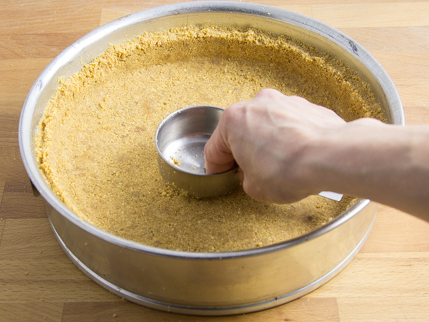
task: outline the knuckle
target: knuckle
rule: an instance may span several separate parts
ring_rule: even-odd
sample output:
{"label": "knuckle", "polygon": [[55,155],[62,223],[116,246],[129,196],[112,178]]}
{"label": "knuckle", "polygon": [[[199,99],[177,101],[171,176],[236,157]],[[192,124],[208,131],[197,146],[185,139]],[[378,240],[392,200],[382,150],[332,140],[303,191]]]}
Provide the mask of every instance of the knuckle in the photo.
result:
{"label": "knuckle", "polygon": [[271,98],[277,96],[279,92],[277,90],[269,88],[265,88],[258,92],[258,95],[257,93],[256,97],[267,98]]}
{"label": "knuckle", "polygon": [[261,195],[261,189],[258,188],[260,187],[250,180],[245,178],[243,182],[243,189],[245,192],[247,194],[254,199],[259,201],[263,200],[262,196]]}
{"label": "knuckle", "polygon": [[228,124],[234,123],[237,120],[241,119],[241,117],[245,112],[245,105],[243,102],[239,102],[232,105],[225,109],[222,116]]}

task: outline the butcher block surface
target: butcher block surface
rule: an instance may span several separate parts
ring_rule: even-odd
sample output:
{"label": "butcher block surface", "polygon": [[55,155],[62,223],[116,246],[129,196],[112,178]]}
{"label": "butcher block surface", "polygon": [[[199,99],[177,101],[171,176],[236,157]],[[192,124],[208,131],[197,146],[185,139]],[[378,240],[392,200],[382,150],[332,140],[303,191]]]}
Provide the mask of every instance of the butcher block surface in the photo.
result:
{"label": "butcher block surface", "polygon": [[[29,89],[43,69],[65,48],[92,30],[112,20],[137,11],[178,2],[173,0],[127,1],[96,0],[92,1],[27,1],[12,1],[0,0],[0,321],[153,321],[157,322],[190,321],[362,321],[429,321],[429,224],[403,212],[381,205],[372,233],[360,253],[339,275],[315,291],[295,301],[262,312],[226,317],[195,317],[161,312],[134,304],[108,292],[84,275],[66,256],[53,235],[46,215],[44,198],[33,196],[29,180],[21,160],[18,144],[18,122],[22,106]],[[301,13],[326,23],[345,33],[362,45],[381,63],[393,80],[402,99],[407,124],[429,124],[429,1],[303,0],[261,0],[252,2],[275,6]]]}

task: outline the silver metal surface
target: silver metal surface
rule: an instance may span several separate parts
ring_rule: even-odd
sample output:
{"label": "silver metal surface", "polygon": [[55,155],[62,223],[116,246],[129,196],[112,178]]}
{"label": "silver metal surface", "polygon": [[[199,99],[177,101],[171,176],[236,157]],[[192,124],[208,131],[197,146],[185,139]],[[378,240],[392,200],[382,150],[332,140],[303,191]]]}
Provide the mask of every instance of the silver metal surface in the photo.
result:
{"label": "silver metal surface", "polygon": [[343,194],[327,191],[323,191],[319,193],[319,195],[332,200],[339,201],[342,199],[343,195]]}
{"label": "silver metal surface", "polygon": [[90,236],[78,226],[69,224],[65,218],[50,206],[48,212],[54,234],[67,255],[86,275],[111,292],[130,301],[152,308],[177,313],[197,315],[226,315],[247,313],[265,309],[286,303],[309,293],[329,281],[348,265],[360,250],[369,236],[376,218],[377,205],[373,203],[359,205],[360,210],[356,215],[348,214],[334,224],[340,227],[329,232],[324,228],[304,237],[307,242],[297,239],[276,246],[240,252],[220,253],[215,254],[174,252],[147,247],[145,254],[139,254],[140,245],[117,245],[110,240],[106,241],[94,233]]}
{"label": "silver metal surface", "polygon": [[108,289],[137,303],[167,311],[204,315],[223,315],[250,312],[275,306],[294,299],[307,293],[331,279],[352,259],[364,242],[370,231],[376,215],[376,205],[368,200],[360,200],[345,212],[326,225],[306,235],[278,244],[261,248],[242,251],[219,253],[190,253],[155,248],[125,240],[101,230],[82,220],[58,199],[46,183],[38,167],[34,146],[34,137],[38,130],[37,126],[49,100],[56,90],[59,78],[65,78],[79,71],[81,67],[103,52],[111,44],[116,44],[146,31],[151,32],[176,27],[214,23],[220,25],[243,27],[255,27],[276,34],[287,34],[328,53],[356,71],[369,85],[387,116],[389,123],[404,125],[403,107],[393,83],[381,65],[360,45],[344,34],[318,21],[296,13],[269,6],[238,2],[224,2],[215,1],[172,4],[135,13],[98,28],[66,49],[43,71],[32,87],[23,106],[19,127],[19,144],[24,165],[31,180],[47,202],[48,217],[56,235],[71,260],[96,282]]}
{"label": "silver metal surface", "polygon": [[155,143],[159,156],[158,163],[160,172],[163,178],[174,187],[186,191],[188,195],[200,198],[224,195],[236,189],[239,185],[239,181],[237,171],[237,167],[224,173],[208,175],[205,171],[205,166],[204,147],[206,143],[211,136],[217,125],[223,112],[222,108],[210,106],[191,106],[175,111],[162,120],[157,129],[155,135]]}

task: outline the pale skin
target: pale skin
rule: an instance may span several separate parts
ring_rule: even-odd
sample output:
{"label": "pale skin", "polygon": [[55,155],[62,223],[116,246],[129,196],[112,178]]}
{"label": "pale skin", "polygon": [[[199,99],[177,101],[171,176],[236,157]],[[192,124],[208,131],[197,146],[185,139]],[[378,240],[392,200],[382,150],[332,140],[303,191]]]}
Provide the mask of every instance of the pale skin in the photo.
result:
{"label": "pale skin", "polygon": [[387,124],[374,119],[364,118],[347,123],[331,110],[311,103],[302,98],[294,96],[286,96],[275,90],[265,89],[260,92],[250,101],[236,103],[227,108],[223,114],[218,126],[205,147],[206,169],[208,173],[218,173],[226,171],[238,164],[244,191],[256,200],[275,203],[290,203],[322,191],[333,191],[371,200],[391,206],[425,220],[429,222],[429,126],[403,126]]}

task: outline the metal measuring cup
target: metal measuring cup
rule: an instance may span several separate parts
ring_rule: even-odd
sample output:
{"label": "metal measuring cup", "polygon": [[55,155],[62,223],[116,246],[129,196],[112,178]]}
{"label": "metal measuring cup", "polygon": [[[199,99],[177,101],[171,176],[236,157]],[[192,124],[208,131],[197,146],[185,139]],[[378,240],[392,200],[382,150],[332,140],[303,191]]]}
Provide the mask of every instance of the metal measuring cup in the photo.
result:
{"label": "metal measuring cup", "polygon": [[175,188],[180,189],[197,198],[212,197],[224,195],[236,189],[239,184],[238,173],[238,166],[224,173],[216,174],[206,174],[205,167],[204,147],[206,143],[211,136],[217,125],[223,112],[222,108],[202,105],[182,108],[170,114],[162,120],[157,129],[155,135],[155,143],[159,155],[158,162],[159,169],[162,177]]}

